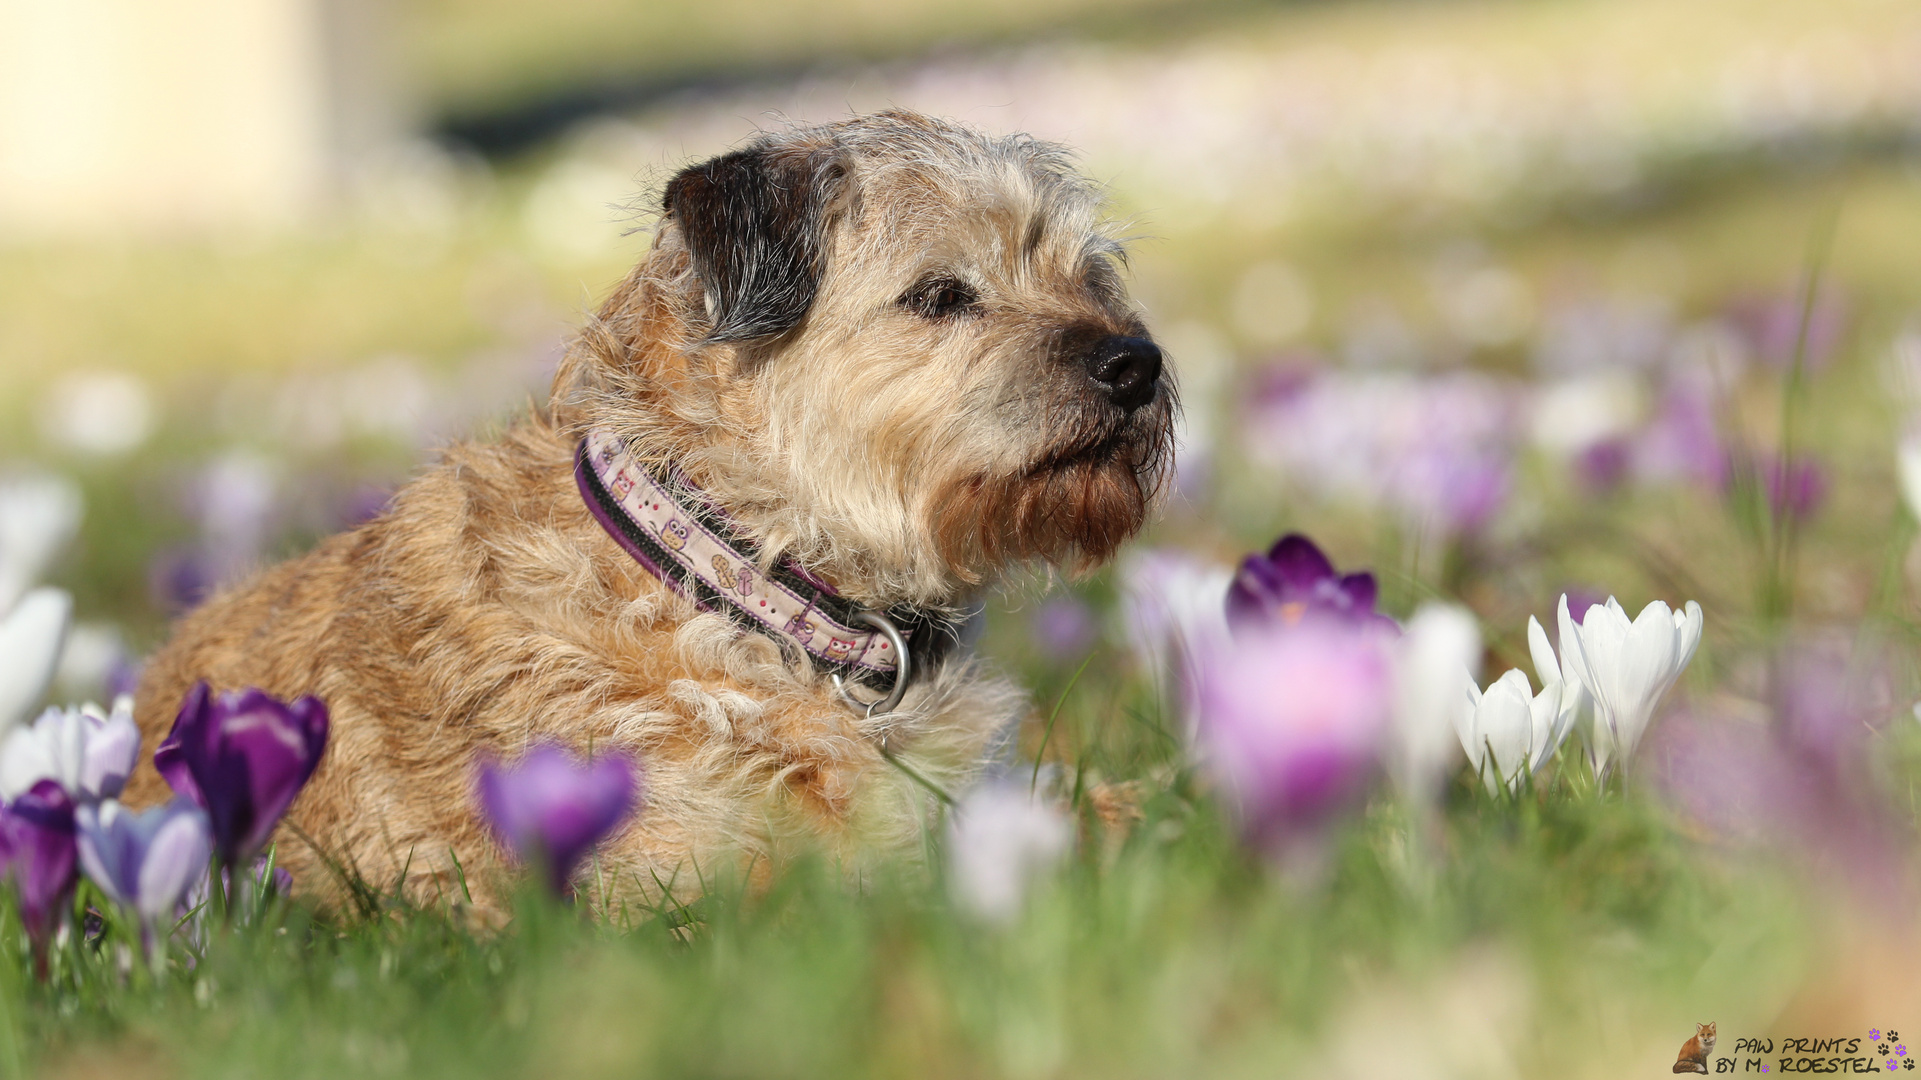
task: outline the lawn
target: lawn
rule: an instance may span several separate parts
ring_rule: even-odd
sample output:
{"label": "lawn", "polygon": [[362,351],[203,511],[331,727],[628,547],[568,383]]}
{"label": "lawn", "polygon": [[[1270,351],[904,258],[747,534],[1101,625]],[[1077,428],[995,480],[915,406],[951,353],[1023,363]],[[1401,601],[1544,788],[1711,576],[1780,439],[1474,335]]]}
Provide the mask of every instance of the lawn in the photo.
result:
{"label": "lawn", "polygon": [[[1622,1077],[1666,1074],[1697,1023],[1718,1023],[1717,1059],[1794,1072],[1798,1058],[1908,1062],[1879,1039],[1921,1035],[1915,864],[1921,770],[1921,545],[1896,462],[1921,413],[1921,24],[1901,4],[1555,3],[1216,5],[1188,20],[1161,3],[990,5],[953,49],[928,51],[958,15],[847,2],[732,51],[738,4],[681,13],[574,0],[537,21],[523,5],[417,3],[400,13],[432,109],[455,117],[574,87],[758,69],[755,79],[648,97],[510,159],[423,147],[324,221],[281,233],[0,246],[0,473],[51,472],[78,486],[87,513],[48,581],[74,594],[78,627],[54,700],[99,699],[114,668],[151,650],[203,589],[357,521],[448,439],[496,430],[538,403],[566,333],[646,247],[643,188],[685,157],[720,149],[774,109],[802,119],[889,100],[1076,141],[1133,235],[1128,278],[1181,376],[1188,413],[1180,475],[1162,518],[1110,568],[1078,580],[1025,577],[989,595],[983,655],[1030,687],[1035,705],[1002,772],[1070,823],[1068,850],[1036,865],[1010,913],[976,910],[949,810],[929,814],[922,850],[859,878],[805,855],[753,889],[717,868],[698,903],[642,911],[525,889],[506,928],[472,925],[457,897],[411,906],[374,881],[347,911],[279,899],[148,970],[123,919],[93,937],[77,924],[37,980],[15,913],[0,936],[0,1073],[57,1076],[1003,1076]],[[1485,646],[1480,685],[1530,662],[1528,617],[1556,636],[1555,601],[1701,604],[1705,632],[1636,755],[1598,785],[1578,734],[1514,791],[1492,791],[1456,754],[1432,804],[1382,782],[1314,830],[1311,858],[1250,837],[1231,790],[1198,749],[1193,710],[1141,614],[1160,559],[1218,573],[1290,531],[1309,535],[1343,571],[1371,569],[1396,620],[1436,602],[1470,611]]]}

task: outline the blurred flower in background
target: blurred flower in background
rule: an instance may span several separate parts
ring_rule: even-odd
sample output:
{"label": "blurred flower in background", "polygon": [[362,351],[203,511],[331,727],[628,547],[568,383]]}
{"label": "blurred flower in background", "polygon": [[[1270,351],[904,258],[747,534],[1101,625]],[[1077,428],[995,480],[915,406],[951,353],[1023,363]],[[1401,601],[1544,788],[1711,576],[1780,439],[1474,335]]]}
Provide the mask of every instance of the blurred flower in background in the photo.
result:
{"label": "blurred flower in background", "polygon": [[1077,659],[1083,655],[1096,639],[1099,629],[1095,614],[1085,601],[1071,594],[1059,594],[1046,598],[1034,612],[1029,622],[1033,642],[1045,657],[1056,662]]}
{"label": "blurred flower in background", "polygon": [[78,488],[69,481],[45,475],[26,475],[0,479],[0,615],[13,609],[22,596],[46,574],[74,536],[82,516],[83,502]]}
{"label": "blurred flower in background", "polygon": [[1803,367],[1811,372],[1825,368],[1848,329],[1848,310],[1846,302],[1830,281],[1819,289],[1809,307],[1803,289],[1776,293],[1751,293],[1735,296],[1727,305],[1728,323],[1738,332],[1754,358],[1777,369],[1786,369],[1795,361],[1798,349]]}
{"label": "blurred flower in background", "polygon": [[62,590],[35,586],[76,532],[81,516],[81,495],[69,482],[48,477],[32,476],[0,481],[0,734],[22,721],[42,699],[58,668],[72,613],[72,597]]}
{"label": "blurred flower in background", "polygon": [[1004,780],[981,783],[960,799],[951,812],[947,833],[948,877],[950,890],[960,907],[979,919],[1003,924],[1017,916],[1037,881],[1067,855],[1075,838],[1072,823],[1060,809],[1019,783]]}
{"label": "blurred flower in background", "polygon": [[476,785],[484,818],[493,833],[521,863],[535,869],[556,896],[572,895],[572,877],[593,847],[623,825],[640,805],[643,789],[638,765],[619,753],[604,754],[583,762],[554,742],[538,744],[510,765],[488,758],[479,763]]}
{"label": "blurred flower in background", "polygon": [[43,437],[54,447],[96,457],[114,457],[129,453],[144,445],[153,432],[157,418],[150,391],[143,380],[125,372],[100,372],[70,375],[55,383],[42,407],[40,425]]}
{"label": "blurred flower in background", "polygon": [[1479,373],[1459,372],[1428,376],[1409,373],[1355,374],[1331,370],[1289,381],[1279,394],[1271,390],[1251,399],[1244,422],[1248,453],[1256,461],[1271,465],[1290,481],[1322,497],[1392,511],[1412,529],[1450,536],[1473,532],[1488,524],[1505,504],[1512,490],[1520,408],[1514,387]]}
{"label": "blurred flower in background", "polygon": [[249,451],[233,450],[214,458],[189,479],[181,503],[197,527],[197,535],[191,543],[160,552],[150,569],[149,586],[157,606],[175,615],[192,609],[223,585],[236,581],[260,562],[276,525],[275,516],[279,483],[275,468],[262,457]]}
{"label": "blurred flower in background", "polygon": [[1886,651],[1875,643],[1830,634],[1799,637],[1780,646],[1768,660],[1768,687],[1760,701],[1722,694],[1679,711],[1650,749],[1652,778],[1668,799],[1714,835],[1787,853],[1823,869],[1840,873],[1866,897],[1896,904],[1906,894],[1902,876],[1911,859],[1909,829],[1877,778],[1876,759],[1890,752],[1885,733],[1902,710],[1895,696]]}
{"label": "blurred flower in background", "polygon": [[1298,862],[1311,877],[1324,857],[1328,830],[1358,805],[1382,770],[1394,703],[1392,641],[1379,629],[1312,615],[1295,623],[1259,625],[1191,659],[1194,694],[1193,726],[1199,757],[1224,788],[1251,843],[1286,862]]}
{"label": "blurred flower in background", "polygon": [[1324,553],[1306,537],[1292,532],[1279,540],[1264,554],[1251,554],[1243,559],[1227,592],[1225,612],[1230,627],[1297,622],[1308,617],[1330,618],[1362,624],[1376,620],[1393,624],[1374,610],[1378,588],[1371,572],[1338,574]]}
{"label": "blurred flower in background", "polygon": [[1141,667],[1160,683],[1180,669],[1185,657],[1227,636],[1225,600],[1233,574],[1228,568],[1175,549],[1136,549],[1121,556],[1118,574],[1121,584],[1121,623],[1129,645]]}

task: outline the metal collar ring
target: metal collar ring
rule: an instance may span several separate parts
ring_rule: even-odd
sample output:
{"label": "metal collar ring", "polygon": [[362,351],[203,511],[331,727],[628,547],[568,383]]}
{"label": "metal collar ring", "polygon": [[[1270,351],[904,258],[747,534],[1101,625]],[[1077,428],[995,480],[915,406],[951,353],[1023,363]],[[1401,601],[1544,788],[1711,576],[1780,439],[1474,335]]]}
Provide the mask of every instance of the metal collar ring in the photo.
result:
{"label": "metal collar ring", "polygon": [[854,615],[854,621],[870,625],[884,636],[895,655],[897,664],[893,686],[886,696],[872,703],[863,703],[849,694],[840,674],[835,672],[831,677],[836,689],[844,700],[857,709],[863,709],[868,718],[889,713],[898,707],[904,697],[911,678],[911,659],[907,644],[897,627],[883,614],[870,610],[862,610]]}

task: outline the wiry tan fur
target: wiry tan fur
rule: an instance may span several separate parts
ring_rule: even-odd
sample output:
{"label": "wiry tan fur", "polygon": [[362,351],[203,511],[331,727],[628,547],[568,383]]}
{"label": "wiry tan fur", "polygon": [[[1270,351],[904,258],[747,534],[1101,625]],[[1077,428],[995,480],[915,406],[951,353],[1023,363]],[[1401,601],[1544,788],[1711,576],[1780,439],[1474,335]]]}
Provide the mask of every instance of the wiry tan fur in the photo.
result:
{"label": "wiry tan fur", "polygon": [[[1051,147],[896,112],[762,137],[768,159],[824,162],[832,194],[820,210],[819,288],[799,325],[772,337],[715,342],[716,297],[697,271],[679,209],[668,207],[649,253],[582,330],[557,374],[551,406],[490,444],[460,444],[400,492],[386,514],[222,595],[187,617],[146,670],[136,709],[149,748],[163,737],[193,682],[323,698],[334,718],[329,752],[289,820],[326,853],[379,887],[400,882],[414,898],[453,895],[456,856],[483,907],[497,904],[503,857],[477,818],[472,782],[478,752],[511,757],[537,739],[632,751],[645,766],[645,812],[607,844],[578,886],[594,898],[655,897],[665,881],[684,896],[717,867],[764,871],[794,848],[824,845],[854,867],[871,850],[915,851],[930,797],[881,754],[881,742],[934,784],[964,788],[1026,706],[1020,691],[963,656],[916,680],[898,712],[869,719],[840,700],[824,675],[718,614],[701,614],[627,556],[588,513],[575,486],[572,451],[589,426],[615,430],[646,461],[675,463],[761,541],[767,559],[786,554],[863,604],[958,610],[1013,566],[1038,560],[1078,568],[1104,559],[1141,524],[1169,463],[1172,383],[1124,426],[1088,394],[1086,372],[1062,350],[1080,335],[1145,333],[1118,284],[1096,194]],[[980,310],[964,319],[929,320],[901,306],[902,294],[931,271],[955,272],[980,290]],[[278,849],[302,893],[337,897],[339,884],[309,843],[282,827]],[[135,803],[157,802],[167,793],[149,764],[128,789]]]}

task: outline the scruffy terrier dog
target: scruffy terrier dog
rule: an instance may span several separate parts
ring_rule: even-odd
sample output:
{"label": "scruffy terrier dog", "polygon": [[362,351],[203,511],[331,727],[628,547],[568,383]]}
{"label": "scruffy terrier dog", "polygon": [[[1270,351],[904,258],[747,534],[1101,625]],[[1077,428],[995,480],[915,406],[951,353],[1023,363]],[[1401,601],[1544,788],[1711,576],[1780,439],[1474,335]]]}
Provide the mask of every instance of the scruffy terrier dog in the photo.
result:
{"label": "scruffy terrier dog", "polygon": [[[1084,568],[1105,560],[1142,525],[1171,464],[1174,387],[1117,275],[1118,242],[1103,228],[1098,192],[1051,146],[897,111],[771,134],[676,174],[666,187],[652,248],[576,338],[557,374],[550,405],[491,444],[459,444],[398,494],[386,514],[218,597],[185,619],[146,670],[136,712],[149,746],[160,741],[193,683],[322,697],[334,718],[328,753],[276,840],[300,891],[327,900],[342,888],[328,861],[420,898],[457,894],[456,857],[481,905],[497,904],[502,855],[477,816],[476,756],[514,757],[535,741],[631,752],[645,772],[644,810],[601,849],[595,895],[656,896],[662,882],[680,891],[718,865],[761,873],[791,849],[823,846],[857,865],[862,852],[915,847],[930,797],[889,755],[938,786],[964,787],[1025,710],[1022,693],[953,647],[962,616],[984,587],[1022,563]],[[159,802],[166,788],[148,765],[129,789],[134,802]]]}

